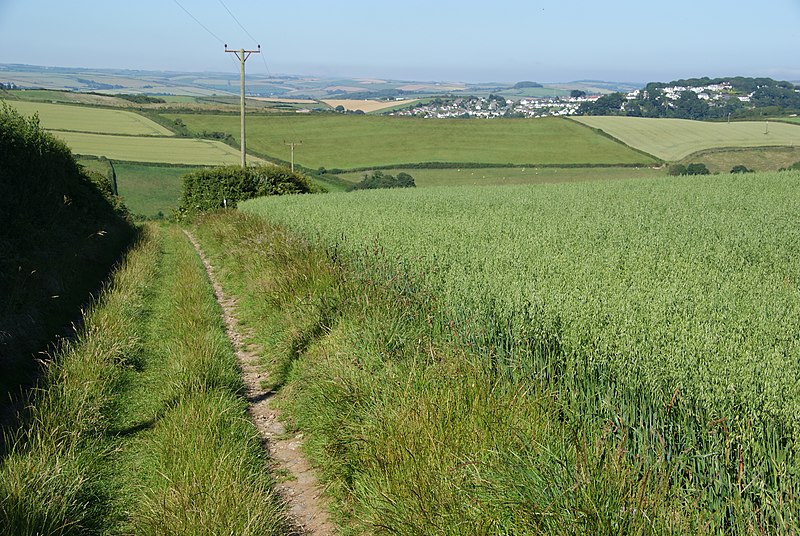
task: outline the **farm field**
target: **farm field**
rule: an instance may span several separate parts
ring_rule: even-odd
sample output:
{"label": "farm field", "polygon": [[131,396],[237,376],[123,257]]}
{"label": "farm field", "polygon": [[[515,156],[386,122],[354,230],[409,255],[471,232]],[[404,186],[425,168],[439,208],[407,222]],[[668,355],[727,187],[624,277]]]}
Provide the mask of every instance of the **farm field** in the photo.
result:
{"label": "farm field", "polygon": [[127,163],[114,163],[117,179],[118,191],[124,202],[132,213],[149,217],[158,216],[159,212],[168,217],[177,206],[181,191],[181,177],[185,174],[193,171],[196,167],[176,166],[162,166]]}
{"label": "farm field", "polygon": [[400,289],[418,288],[467,346],[478,349],[497,377],[538,386],[554,395],[589,437],[610,425],[634,459],[647,466],[668,460],[674,485],[686,493],[686,503],[717,527],[753,523],[794,526],[799,517],[795,498],[800,490],[800,333],[800,226],[794,216],[800,211],[800,172],[735,175],[481,188],[437,188],[259,199],[240,204],[240,210],[283,224],[322,245],[378,281],[396,281]]}
{"label": "farm field", "polygon": [[[214,165],[237,164],[241,161],[239,151],[218,141],[181,138],[144,137],[109,135],[78,132],[52,131],[55,136],[64,140],[74,153],[82,155],[104,156],[112,160],[193,165]],[[258,158],[250,157],[253,162],[260,161]]]}
{"label": "farm field", "polygon": [[[455,186],[482,186],[569,182],[596,180],[609,180],[666,176],[666,168],[635,167],[560,168],[528,167],[526,168],[484,168],[440,169],[397,169],[381,170],[388,174],[395,175],[400,172],[406,172],[414,178],[417,187]],[[362,180],[367,172],[352,172],[337,175],[342,179],[351,183],[356,183]]]}
{"label": "farm field", "polygon": [[686,164],[697,162],[703,162],[712,173],[728,173],[734,166],[743,165],[752,170],[759,171],[775,171],[789,167],[800,160],[800,147],[774,147],[727,149],[715,149],[694,153],[680,162]]}
{"label": "farm field", "polygon": [[144,136],[174,136],[171,131],[147,118],[133,112],[122,110],[40,102],[8,101],[10,105],[25,115],[39,114],[41,126],[46,129],[53,130]]}
{"label": "farm field", "polygon": [[[326,114],[299,116],[253,116],[248,119],[248,147],[255,152],[289,161],[291,151],[284,144],[284,140],[302,140],[304,144],[295,150],[295,162],[310,168],[322,167],[347,169],[426,162],[465,162],[526,164],[654,164],[655,160],[573,122],[562,119],[469,121],[459,120],[440,120],[432,121],[410,118]],[[239,117],[232,115],[163,114],[170,120],[180,119],[193,131],[224,131],[239,139]]]}
{"label": "farm field", "polygon": [[366,113],[369,113],[396,107],[399,105],[407,106],[417,102],[417,100],[397,101],[358,100],[350,99],[326,99],[321,101],[331,108],[335,108],[341,105],[345,110],[352,111],[360,110]]}
{"label": "farm field", "polygon": [[606,116],[583,116],[574,118],[574,120],[594,128],[600,129],[630,146],[667,161],[677,161],[701,150],[723,148],[781,146],[800,146],[800,128],[781,122],[752,122],[717,123],[676,119],[664,119]]}

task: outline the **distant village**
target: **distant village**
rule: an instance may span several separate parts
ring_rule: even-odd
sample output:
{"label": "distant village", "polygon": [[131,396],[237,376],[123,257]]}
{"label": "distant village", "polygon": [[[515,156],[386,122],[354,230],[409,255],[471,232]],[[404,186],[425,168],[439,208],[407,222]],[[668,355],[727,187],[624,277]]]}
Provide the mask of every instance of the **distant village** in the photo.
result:
{"label": "distant village", "polygon": [[[489,118],[566,116],[578,114],[582,104],[596,102],[602,95],[587,95],[582,92],[574,92],[570,97],[531,97],[514,100],[494,95],[483,97],[440,98],[433,101],[388,113],[387,115],[429,118]],[[691,91],[700,99],[711,103],[727,101],[733,97],[744,103],[749,103],[753,95],[732,95],[734,89],[730,83],[716,83],[698,87],[674,86],[662,88],[665,98],[671,101],[677,101],[684,92]],[[638,89],[624,95],[627,101],[639,99],[644,91]]]}
{"label": "distant village", "polygon": [[448,99],[436,99],[431,102],[388,113],[387,115],[443,119],[444,118],[467,118],[536,117],[574,115],[582,103],[595,101],[601,95],[591,96],[583,96],[574,97],[557,97],[537,98],[531,97],[514,100],[496,96],[482,97],[463,97]]}

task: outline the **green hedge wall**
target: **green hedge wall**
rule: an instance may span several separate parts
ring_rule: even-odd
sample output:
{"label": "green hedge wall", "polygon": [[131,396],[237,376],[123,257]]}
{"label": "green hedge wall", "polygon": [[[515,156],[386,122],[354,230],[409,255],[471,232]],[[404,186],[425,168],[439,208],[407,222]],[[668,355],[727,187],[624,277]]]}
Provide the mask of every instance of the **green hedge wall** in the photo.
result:
{"label": "green hedge wall", "polygon": [[314,190],[307,177],[283,167],[271,165],[249,167],[227,166],[197,170],[183,176],[182,183],[182,193],[178,213],[182,216],[212,211],[227,207],[234,207],[237,202],[261,196],[310,193]]}

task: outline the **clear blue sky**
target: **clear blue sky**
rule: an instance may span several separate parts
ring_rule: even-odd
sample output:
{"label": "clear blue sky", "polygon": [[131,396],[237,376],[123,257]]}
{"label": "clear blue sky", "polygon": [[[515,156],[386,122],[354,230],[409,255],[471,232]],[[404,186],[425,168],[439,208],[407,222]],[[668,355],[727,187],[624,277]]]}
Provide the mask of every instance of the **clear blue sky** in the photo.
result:
{"label": "clear blue sky", "polygon": [[[737,1],[723,0],[522,1],[472,2],[450,0],[364,1],[318,1],[222,0],[257,42],[253,42],[228,13],[220,0],[177,0],[217,37],[236,48],[261,44],[266,64],[260,59],[248,62],[249,71],[277,74],[302,74],[468,82],[529,80],[551,82],[593,79],[642,82],[698,76],[766,76],[800,81],[800,0]],[[105,1],[0,0],[0,63],[22,63],[53,66],[185,71],[237,71],[231,57],[223,52],[223,45],[190,17],[172,0]]]}

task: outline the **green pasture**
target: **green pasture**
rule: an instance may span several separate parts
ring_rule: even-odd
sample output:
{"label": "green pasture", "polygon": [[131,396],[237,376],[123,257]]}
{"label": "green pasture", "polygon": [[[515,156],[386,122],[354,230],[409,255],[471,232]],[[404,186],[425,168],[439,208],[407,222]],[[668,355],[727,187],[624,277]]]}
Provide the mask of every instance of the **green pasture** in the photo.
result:
{"label": "green pasture", "polygon": [[[160,213],[168,217],[177,206],[181,192],[181,177],[198,168],[189,166],[167,165],[161,165],[127,162],[113,162],[117,180],[118,192],[127,207],[132,214],[148,217],[157,217]],[[108,176],[110,172],[109,161],[92,158],[82,158],[77,161],[86,168]]]}
{"label": "green pasture", "polygon": [[[414,179],[417,187],[458,186],[485,186],[567,182],[593,180],[608,180],[665,176],[666,168],[642,167],[576,168],[514,167],[516,168],[468,168],[436,169],[397,169],[383,170],[384,173],[395,175],[400,172],[409,173]],[[360,182],[368,172],[361,171],[341,174],[337,176],[350,183]]]}
{"label": "green pasture", "polygon": [[[52,131],[55,136],[65,141],[74,153],[84,155],[105,156],[112,160],[193,165],[217,165],[236,164],[240,162],[240,155],[239,151],[218,141],[196,139],[122,136],[76,132]],[[260,160],[250,157],[253,162]]]}
{"label": "green pasture", "polygon": [[181,177],[197,168],[184,166],[159,166],[129,163],[114,163],[116,174],[119,194],[131,212],[135,214],[150,217],[156,216],[160,213],[168,217],[177,206],[181,192]]}
{"label": "green pasture", "polygon": [[[461,120],[430,120],[411,118],[330,114],[287,115],[254,115],[247,118],[248,146],[252,151],[289,161],[290,149],[283,143],[287,140],[302,140],[303,144],[295,149],[295,162],[310,168],[322,167],[347,169],[426,162],[540,164],[652,164],[653,159],[570,121],[558,118],[473,121]],[[179,118],[193,131],[225,131],[238,139],[240,121],[238,115],[190,114],[164,114],[171,120]]]}
{"label": "green pasture", "polygon": [[780,146],[793,146],[800,145],[800,128],[783,122],[707,122],[678,119],[662,119],[612,116],[587,116],[573,118],[578,122],[603,131],[630,146],[667,161],[676,161],[702,150],[722,148]]}
{"label": "green pasture", "polygon": [[54,130],[88,132],[104,134],[111,134],[151,136],[173,136],[172,132],[166,128],[138,114],[129,111],[112,109],[39,102],[12,101],[8,103],[24,115],[31,115],[38,113],[41,126],[46,129]]}

